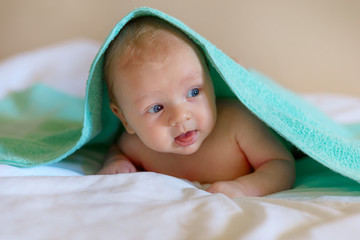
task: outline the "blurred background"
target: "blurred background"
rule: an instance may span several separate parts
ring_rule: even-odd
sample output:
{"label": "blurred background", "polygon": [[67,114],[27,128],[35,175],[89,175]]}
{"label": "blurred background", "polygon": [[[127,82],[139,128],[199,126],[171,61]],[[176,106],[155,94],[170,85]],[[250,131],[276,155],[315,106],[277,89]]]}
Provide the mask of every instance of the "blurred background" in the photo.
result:
{"label": "blurred background", "polygon": [[79,38],[89,38],[101,42],[121,18],[136,7],[147,6],[159,9],[181,20],[216,45],[226,53],[237,60],[245,67],[257,69],[291,90],[302,93],[325,92],[355,95],[360,97],[360,0],[293,0],[221,0],[184,0],[180,1],[158,0],[50,0],[0,0],[0,61],[15,54],[64,41]]}

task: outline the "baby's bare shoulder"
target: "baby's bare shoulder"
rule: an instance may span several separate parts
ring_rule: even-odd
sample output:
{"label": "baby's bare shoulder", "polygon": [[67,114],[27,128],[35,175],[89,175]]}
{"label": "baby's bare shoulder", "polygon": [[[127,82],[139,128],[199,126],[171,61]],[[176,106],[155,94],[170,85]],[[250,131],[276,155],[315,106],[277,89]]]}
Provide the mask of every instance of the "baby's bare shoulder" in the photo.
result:
{"label": "baby's bare shoulder", "polygon": [[236,123],[236,125],[239,125],[239,121],[243,122],[241,123],[247,122],[251,122],[258,121],[255,115],[248,110],[239,100],[235,99],[221,99],[217,100],[218,120],[226,119],[230,125],[230,123]]}
{"label": "baby's bare shoulder", "polygon": [[158,159],[163,159],[164,155],[163,153],[157,152],[153,150],[146,146],[136,134],[130,134],[126,132],[123,132],[118,141],[118,145],[122,152],[134,163],[140,168],[144,168],[147,163],[154,161]]}
{"label": "baby's bare shoulder", "polygon": [[[229,132],[234,135],[238,145],[246,155],[249,161],[252,162],[253,166],[260,166],[265,160],[272,159],[291,159],[293,158],[277,137],[264,122],[263,122],[252,113],[243,105],[235,100],[227,100],[219,102],[220,109],[220,114],[223,113],[223,116],[217,115],[221,118],[227,119]],[[257,150],[261,149],[261,151]]]}
{"label": "baby's bare shoulder", "polygon": [[120,136],[118,140],[118,145],[122,152],[127,156],[134,161],[138,161],[138,159],[141,159],[141,155],[140,157],[139,154],[144,152],[146,148],[145,149],[144,145],[138,137],[134,134],[130,134],[125,131],[120,135]]}
{"label": "baby's bare shoulder", "polygon": [[134,145],[135,142],[136,144],[136,139],[134,135],[135,134],[130,134],[125,131],[123,132],[122,132],[118,140],[118,144],[122,149],[124,148],[128,148],[126,147]]}
{"label": "baby's bare shoulder", "polygon": [[235,99],[221,99],[218,103],[218,118],[219,124],[227,128],[228,132],[236,135],[238,140],[241,139],[247,139],[255,137],[264,134],[269,131],[266,125],[244,106],[242,103]]}
{"label": "baby's bare shoulder", "polygon": [[120,135],[120,136],[118,140],[118,145],[122,151],[124,151],[125,155],[127,153],[131,154],[139,152],[139,150],[142,150],[146,148],[146,147],[144,144],[136,134],[130,134],[125,131]]}

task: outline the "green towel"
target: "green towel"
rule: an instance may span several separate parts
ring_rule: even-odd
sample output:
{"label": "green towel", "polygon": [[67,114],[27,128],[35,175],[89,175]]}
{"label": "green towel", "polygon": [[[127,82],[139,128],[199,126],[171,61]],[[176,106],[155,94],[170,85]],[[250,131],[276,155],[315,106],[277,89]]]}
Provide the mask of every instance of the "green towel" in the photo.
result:
{"label": "green towel", "polygon": [[[154,9],[146,8],[140,8],[133,11],[123,18],[114,28],[100,49],[91,67],[87,87],[84,109],[84,116],[79,118],[78,113],[70,112],[64,115],[56,113],[56,109],[49,107],[46,111],[50,113],[39,116],[46,123],[49,131],[42,132],[44,141],[37,142],[30,136],[21,135],[13,137],[9,129],[13,129],[17,132],[16,126],[12,126],[11,121],[7,123],[6,127],[0,126],[0,162],[21,166],[31,166],[60,160],[68,156],[84,145],[90,146],[101,145],[108,146],[122,129],[119,122],[110,110],[107,92],[103,79],[102,71],[105,51],[109,44],[129,20],[143,16],[153,16],[163,19],[181,30],[203,50],[218,97],[233,97],[238,99],[259,118],[280,135],[314,159],[331,169],[355,180],[360,180],[360,142],[355,136],[359,133],[354,133],[343,126],[340,126],[295,94],[283,88],[255,71],[248,71],[236,63],[208,41],[178,20]],[[43,96],[39,93],[43,101],[39,101],[38,108],[42,108],[46,104],[45,97],[56,97],[63,98],[71,104],[75,100],[65,96]],[[28,126],[36,131],[40,130],[33,124],[35,119],[29,118],[14,122],[14,124],[29,122]],[[19,105],[27,105],[19,100]],[[73,121],[71,113],[78,121]]]}
{"label": "green towel", "polygon": [[0,102],[0,163],[10,164],[17,166],[29,166],[38,165],[44,163],[59,161],[63,158],[63,154],[73,148],[76,144],[77,140],[81,137],[84,107],[84,100],[70,96],[52,89],[42,84],[38,84],[22,92],[15,93]]}

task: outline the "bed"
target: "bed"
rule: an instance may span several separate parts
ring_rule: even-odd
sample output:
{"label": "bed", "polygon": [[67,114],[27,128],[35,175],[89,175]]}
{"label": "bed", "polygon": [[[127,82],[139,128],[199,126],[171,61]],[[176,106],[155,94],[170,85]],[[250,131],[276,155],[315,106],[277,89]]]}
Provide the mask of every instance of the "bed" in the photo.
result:
{"label": "bed", "polygon": [[[29,168],[21,168],[8,165],[0,165],[0,239],[242,239],[354,239],[360,232],[357,224],[360,220],[360,185],[356,182],[332,171],[306,156],[296,160],[297,179],[293,189],[259,198],[251,197],[231,199],[221,194],[211,194],[203,191],[201,185],[165,175],[148,172],[102,176],[93,174],[101,167],[102,156],[84,151],[80,157],[70,157],[60,162]],[[77,98],[84,98],[86,81],[90,65],[100,46],[98,42],[86,39],[77,39],[17,55],[0,62],[0,99],[4,99],[11,94],[22,91],[35,84],[43,84]],[[322,93],[316,94],[301,94],[308,101],[314,104],[340,123],[349,125],[360,123],[360,97]]]}

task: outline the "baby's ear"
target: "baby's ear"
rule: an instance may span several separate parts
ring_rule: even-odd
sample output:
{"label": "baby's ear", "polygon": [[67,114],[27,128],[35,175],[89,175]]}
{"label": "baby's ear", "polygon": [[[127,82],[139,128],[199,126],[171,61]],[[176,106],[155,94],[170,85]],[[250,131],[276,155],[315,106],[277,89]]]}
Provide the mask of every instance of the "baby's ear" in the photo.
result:
{"label": "baby's ear", "polygon": [[114,103],[110,103],[110,107],[114,114],[119,118],[126,130],[129,134],[134,134],[135,132],[131,127],[125,117],[121,109]]}

